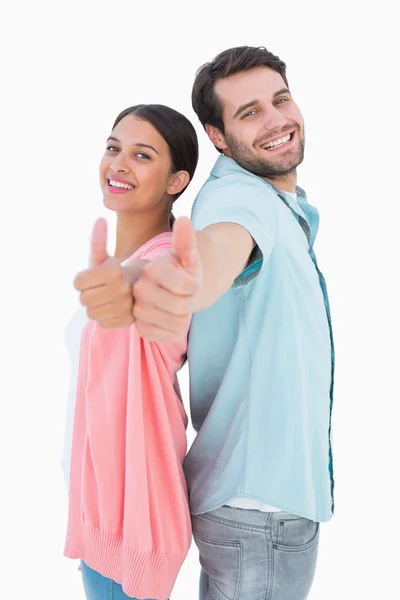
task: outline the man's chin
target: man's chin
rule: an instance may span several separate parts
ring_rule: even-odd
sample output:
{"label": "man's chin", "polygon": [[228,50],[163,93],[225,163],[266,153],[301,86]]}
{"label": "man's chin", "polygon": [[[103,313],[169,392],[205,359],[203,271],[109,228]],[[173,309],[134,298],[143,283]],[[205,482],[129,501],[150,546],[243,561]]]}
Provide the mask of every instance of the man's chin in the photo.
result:
{"label": "man's chin", "polygon": [[276,174],[276,176],[284,177],[292,174],[296,172],[297,168],[303,161],[303,157],[298,157],[294,161],[292,157],[291,160],[283,161],[279,164],[277,164],[275,170],[271,163],[271,172]]}

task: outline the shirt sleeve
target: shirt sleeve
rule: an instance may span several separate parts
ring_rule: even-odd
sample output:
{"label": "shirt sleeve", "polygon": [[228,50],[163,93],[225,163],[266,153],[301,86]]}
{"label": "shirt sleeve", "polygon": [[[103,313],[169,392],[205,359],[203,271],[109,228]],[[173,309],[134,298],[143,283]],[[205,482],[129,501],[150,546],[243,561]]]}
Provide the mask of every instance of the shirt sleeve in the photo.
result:
{"label": "shirt sleeve", "polygon": [[239,224],[247,230],[254,240],[256,245],[244,270],[234,282],[234,287],[240,287],[250,282],[259,274],[271,255],[276,239],[277,219],[275,194],[261,181],[255,178],[236,177],[226,177],[209,182],[203,189],[196,200],[192,213],[192,221],[196,230],[200,230],[212,224],[226,222]]}

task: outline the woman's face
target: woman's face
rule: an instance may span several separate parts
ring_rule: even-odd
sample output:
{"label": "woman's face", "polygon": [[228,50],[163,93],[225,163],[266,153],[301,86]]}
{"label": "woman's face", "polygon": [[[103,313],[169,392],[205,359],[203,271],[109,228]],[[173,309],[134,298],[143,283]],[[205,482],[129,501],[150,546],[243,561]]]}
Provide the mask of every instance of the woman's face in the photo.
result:
{"label": "woman's face", "polygon": [[179,174],[171,174],[171,160],[167,143],[155,128],[148,122],[137,118],[133,115],[128,115],[122,119],[114,129],[108,139],[105,153],[100,164],[100,181],[105,205],[108,209],[118,212],[140,213],[147,212],[164,212],[171,209],[172,197],[176,193],[176,180]]}

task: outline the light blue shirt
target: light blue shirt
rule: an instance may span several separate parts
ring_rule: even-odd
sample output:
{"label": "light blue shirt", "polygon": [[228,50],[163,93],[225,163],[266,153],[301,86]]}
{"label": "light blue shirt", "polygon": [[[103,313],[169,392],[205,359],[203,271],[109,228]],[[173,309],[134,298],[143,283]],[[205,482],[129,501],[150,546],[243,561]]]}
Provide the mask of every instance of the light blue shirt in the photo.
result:
{"label": "light blue shirt", "polygon": [[313,247],[319,224],[318,211],[309,205],[303,191],[297,187],[298,203],[293,197],[240,167],[234,160],[222,155],[217,161],[209,178],[199,193],[193,206],[192,219],[197,230],[218,222],[234,222],[244,227],[257,243],[247,267],[228,292],[210,308],[193,316],[188,349],[192,421],[197,435],[184,464],[189,488],[192,514],[200,514],[220,507],[233,497],[253,498],[263,503],[315,521],[328,521],[333,511],[333,478],[330,436],[333,389],[334,354],[329,305],[325,282],[317,266]]}

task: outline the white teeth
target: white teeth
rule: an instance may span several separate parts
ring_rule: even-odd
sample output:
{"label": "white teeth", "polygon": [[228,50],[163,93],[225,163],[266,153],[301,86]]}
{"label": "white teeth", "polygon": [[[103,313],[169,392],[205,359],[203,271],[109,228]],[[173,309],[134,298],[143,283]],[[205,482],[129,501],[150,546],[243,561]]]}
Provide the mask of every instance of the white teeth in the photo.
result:
{"label": "white teeth", "polygon": [[277,140],[268,143],[262,146],[263,150],[264,149],[274,148],[282,145],[286,143],[290,140],[291,136],[291,134]]}
{"label": "white teeth", "polygon": [[109,180],[109,184],[113,187],[122,188],[129,190],[135,189],[133,188],[135,187],[129,184],[125,184],[120,182],[117,182],[113,180]]}

